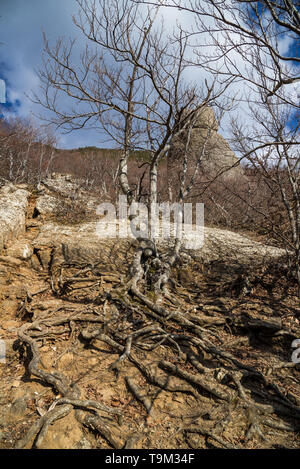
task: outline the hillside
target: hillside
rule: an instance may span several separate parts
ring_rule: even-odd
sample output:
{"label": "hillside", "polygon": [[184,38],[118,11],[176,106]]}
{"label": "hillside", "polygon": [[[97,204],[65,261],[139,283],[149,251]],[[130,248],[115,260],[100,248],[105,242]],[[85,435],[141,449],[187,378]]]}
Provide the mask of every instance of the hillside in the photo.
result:
{"label": "hillside", "polygon": [[[0,275],[0,338],[5,341],[6,355],[0,366],[0,448],[90,449],[95,448],[157,449],[176,448],[299,448],[300,411],[299,366],[292,362],[292,341],[300,337],[300,311],[295,280],[288,273],[283,250],[262,244],[232,231],[206,227],[204,247],[197,251],[183,248],[179,262],[172,267],[166,295],[159,301],[151,287],[156,272],[155,259],[149,259],[147,273],[135,290],[132,274],[137,244],[133,239],[98,239],[95,228],[95,207],[99,201],[92,193],[77,189],[75,181],[60,177],[43,182],[37,191],[26,185],[3,187],[0,193],[1,240]],[[173,241],[158,241],[159,254],[166,254]]]}

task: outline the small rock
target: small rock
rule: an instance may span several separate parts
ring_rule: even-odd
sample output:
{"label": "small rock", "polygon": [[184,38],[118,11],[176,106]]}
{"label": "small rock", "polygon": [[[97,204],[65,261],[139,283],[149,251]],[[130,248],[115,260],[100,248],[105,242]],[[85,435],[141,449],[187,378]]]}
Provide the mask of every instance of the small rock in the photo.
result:
{"label": "small rock", "polygon": [[18,311],[19,307],[19,303],[17,300],[13,300],[9,299],[11,300],[5,300],[1,302],[0,307],[0,317],[5,315],[6,316],[15,317]]}
{"label": "small rock", "polygon": [[10,298],[19,299],[23,300],[26,298],[27,294],[27,286],[24,281],[15,281],[11,284],[6,286],[5,295]]}
{"label": "small rock", "polygon": [[78,442],[77,447],[77,449],[92,449],[92,446],[90,442],[84,437]]}
{"label": "small rock", "polygon": [[99,363],[99,359],[98,359],[94,357],[93,357],[88,360],[88,364],[91,366],[94,366],[98,364]]}
{"label": "small rock", "polygon": [[16,388],[20,386],[20,380],[14,380],[12,384],[12,387]]}
{"label": "small rock", "polygon": [[31,219],[26,221],[26,228],[37,228],[41,226],[42,224],[42,222],[38,220]]}
{"label": "small rock", "polygon": [[5,339],[6,353],[6,359],[8,360],[12,360],[13,358],[18,356],[19,354],[20,341],[17,339],[7,339],[6,341]]}
{"label": "small rock", "polygon": [[[15,402],[19,399],[21,399],[26,400],[26,404],[28,402],[29,398],[29,394],[26,389],[25,390],[23,386],[19,387],[12,387],[9,393],[9,397],[10,401]],[[21,382],[19,379],[18,383],[21,384]],[[14,381],[17,382],[17,380]]]}
{"label": "small rock", "polygon": [[23,260],[27,260],[31,258],[33,254],[33,250],[29,243],[22,242],[16,242],[10,247],[6,249],[6,255],[10,256],[11,257]]}
{"label": "small rock", "polygon": [[31,266],[34,270],[39,271],[43,270],[43,269],[36,255],[33,255],[30,262],[31,262]]}
{"label": "small rock", "polygon": [[18,266],[20,266],[22,263],[22,261],[18,259],[8,256],[0,256],[0,261],[13,267]]}
{"label": "small rock", "polygon": [[10,320],[8,321],[4,321],[1,325],[2,329],[7,330],[11,329],[15,329],[15,328],[19,327],[19,323],[18,321]]}

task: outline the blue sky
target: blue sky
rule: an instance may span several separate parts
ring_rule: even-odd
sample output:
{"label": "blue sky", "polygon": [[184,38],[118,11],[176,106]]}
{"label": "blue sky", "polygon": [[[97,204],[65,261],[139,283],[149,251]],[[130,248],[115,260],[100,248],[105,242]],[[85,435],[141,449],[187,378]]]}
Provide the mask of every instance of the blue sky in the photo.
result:
{"label": "blue sky", "polygon": [[[78,9],[75,0],[1,0],[0,9],[0,64],[0,79],[4,79],[6,84],[7,104],[0,104],[0,113],[14,112],[23,117],[28,117],[41,112],[41,108],[35,105],[25,96],[30,94],[31,90],[37,91],[39,83],[34,70],[41,65],[42,31],[45,31],[50,41],[54,43],[58,36],[77,36],[78,32],[72,21],[72,14],[76,13]],[[99,145],[97,134],[88,130],[74,133],[68,136],[64,135],[60,137],[60,146],[69,148],[88,145]]]}

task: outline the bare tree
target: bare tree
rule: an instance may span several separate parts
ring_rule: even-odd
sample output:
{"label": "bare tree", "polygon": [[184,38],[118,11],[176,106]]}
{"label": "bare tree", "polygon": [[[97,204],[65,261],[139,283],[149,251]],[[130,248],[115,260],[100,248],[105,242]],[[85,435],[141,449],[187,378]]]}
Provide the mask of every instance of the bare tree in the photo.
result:
{"label": "bare tree", "polygon": [[[133,204],[137,195],[143,193],[150,212],[149,220],[151,221],[154,206],[158,199],[159,164],[167,155],[174,138],[191,128],[196,117],[219,97],[230,81],[215,89],[216,79],[210,83],[206,81],[202,87],[187,82],[186,78],[188,47],[188,41],[182,31],[171,36],[165,35],[163,22],[159,17],[159,7],[142,7],[128,0],[114,1],[76,0],[80,10],[74,21],[86,40],[86,46],[80,56],[79,65],[74,58],[76,54],[75,41],[70,39],[68,43],[60,39],[52,49],[44,37],[45,50],[44,65],[39,74],[42,85],[42,95],[35,97],[35,101],[52,113],[53,117],[49,120],[66,131],[71,131],[88,125],[97,128],[122,149],[119,167],[119,181],[122,192],[126,195],[129,205]],[[139,190],[129,184],[128,161],[130,153],[134,149],[148,151],[148,159],[145,163],[147,178],[144,171],[138,184]],[[182,204],[185,181],[183,177],[177,200]],[[178,255],[180,244],[179,240],[175,247],[176,254],[172,258],[174,262]],[[141,188],[143,181],[148,181],[148,188]],[[152,237],[150,222],[148,237]],[[183,161],[186,167],[186,152]],[[68,100],[61,100],[62,96]]]}
{"label": "bare tree", "polygon": [[[190,15],[194,20],[193,30],[185,31],[186,35],[193,44],[197,59],[192,59],[194,64],[218,77],[221,82],[225,83],[230,79],[235,99],[240,105],[244,118],[232,118],[232,145],[241,159],[260,172],[270,198],[276,193],[279,210],[284,212],[290,228],[283,233],[281,227],[271,223],[272,216],[258,204],[257,206],[251,204],[250,211],[264,217],[274,238],[287,248],[292,257],[300,289],[299,252],[300,239],[299,170],[299,109],[300,105],[299,96],[300,77],[299,68],[300,61],[298,52],[300,33],[300,19],[299,2],[284,0],[277,1],[267,0],[262,2],[247,0],[200,0],[172,0],[168,2],[142,2],[148,4],[158,4],[168,8],[178,8]],[[236,195],[241,199],[241,193]],[[245,204],[247,200],[242,197]]]}
{"label": "bare tree", "polygon": [[[268,0],[263,2],[249,1],[223,2],[190,2],[190,6],[195,10],[197,17],[196,21],[203,28],[207,14],[215,21],[215,31],[208,34],[211,40],[214,36],[214,53],[206,56],[206,66],[225,77],[234,77],[237,81],[242,80],[246,85],[247,98],[241,97],[246,100],[248,121],[246,125],[236,119],[232,121],[233,135],[232,142],[235,148],[251,165],[262,173],[264,183],[269,189],[269,195],[277,194],[279,212],[283,211],[288,222],[289,229],[282,231],[282,226],[276,226],[275,219],[268,211],[262,212],[260,205],[253,207],[255,211],[263,213],[273,236],[285,246],[292,257],[300,292],[299,247],[300,243],[299,166],[300,157],[299,148],[299,95],[299,58],[297,51],[300,35],[300,17],[299,6],[295,2],[285,1],[274,2]],[[224,66],[214,66],[223,57]],[[283,47],[282,42],[287,42],[289,47]]]}
{"label": "bare tree", "polygon": [[[192,41],[196,39],[195,47],[201,48],[199,65],[226,77],[234,77],[244,80],[253,85],[254,89],[264,89],[267,97],[275,95],[283,99],[279,92],[285,85],[297,84],[300,80],[300,75],[298,66],[300,62],[298,51],[300,30],[300,21],[299,2],[290,0],[265,0],[261,2],[254,0],[200,0],[140,1],[132,0],[136,3],[142,3],[146,5],[159,5],[168,8],[174,8],[192,15],[194,22],[194,27],[185,33]],[[260,83],[260,74],[253,73],[258,67],[263,69],[265,78],[264,83]],[[293,104],[299,108],[299,103],[293,100]]]}

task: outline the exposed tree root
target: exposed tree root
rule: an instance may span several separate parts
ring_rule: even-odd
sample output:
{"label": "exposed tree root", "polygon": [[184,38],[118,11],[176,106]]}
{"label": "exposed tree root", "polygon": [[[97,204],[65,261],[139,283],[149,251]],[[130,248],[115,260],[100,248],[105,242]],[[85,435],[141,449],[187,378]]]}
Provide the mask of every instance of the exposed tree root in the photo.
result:
{"label": "exposed tree root", "polygon": [[153,415],[153,406],[151,401],[137,386],[134,382],[132,378],[128,377],[125,378],[125,379],[129,389],[138,400],[143,403],[149,415]]}
{"label": "exposed tree root", "polygon": [[20,449],[25,448],[28,444],[33,443],[34,437],[35,439],[38,434],[38,438],[36,443],[36,447],[39,448],[42,443],[49,426],[52,423],[56,420],[66,416],[72,409],[72,406],[66,405],[49,411],[36,422],[32,426],[27,433],[23,439],[18,441],[16,445],[16,449]]}
{"label": "exposed tree root", "polygon": [[[184,301],[173,301],[167,287],[172,269],[179,257],[178,245],[168,259],[149,259],[143,264],[143,249],[139,248],[135,251],[128,282],[116,285],[116,277],[108,272],[99,276],[99,265],[95,276],[92,267],[74,270],[64,280],[64,273],[60,269],[58,279],[52,271],[52,287],[58,295],[73,294],[72,284],[84,283],[80,290],[95,288],[99,290],[100,305],[98,309],[82,306],[80,312],[75,304],[68,312],[59,310],[45,312],[41,318],[25,324],[19,329],[19,338],[27,346],[28,372],[53,388],[60,396],[49,409],[29,430],[25,437],[17,443],[17,447],[41,447],[50,425],[56,420],[65,417],[73,408],[78,422],[102,435],[112,448],[133,448],[142,437],[137,431],[128,436],[122,433],[123,412],[97,400],[81,399],[81,393],[77,384],[71,383],[61,372],[44,370],[43,360],[39,350],[39,342],[69,332],[69,346],[57,357],[55,364],[72,347],[73,339],[84,341],[87,345],[102,342],[114,354],[120,355],[110,364],[109,369],[118,375],[127,367],[132,371],[123,373],[128,392],[143,405],[148,415],[156,415],[155,400],[159,393],[184,393],[194,399],[195,406],[206,410],[208,421],[203,416],[184,425],[176,431],[185,433],[188,442],[190,434],[201,434],[207,442],[214,442],[218,447],[231,448],[240,448],[242,444],[233,444],[224,437],[225,430],[239,415],[243,421],[243,436],[245,444],[250,440],[258,441],[264,447],[270,447],[265,429],[271,428],[280,432],[294,432],[299,430],[300,408],[285,395],[273,380],[273,374],[282,367],[293,365],[284,363],[271,366],[265,374],[255,366],[246,364],[226,349],[231,344],[243,344],[239,337],[224,341],[224,332],[228,327],[232,336],[232,327],[242,328],[246,331],[257,330],[268,337],[283,332],[282,337],[291,332],[284,330],[280,321],[253,320],[245,317],[226,318],[214,313],[204,316],[190,309],[186,311]],[[146,380],[148,384],[147,392],[137,384],[136,376]],[[155,282],[146,280],[153,266],[157,269]],[[106,282],[110,282],[110,289],[105,288]]]}
{"label": "exposed tree root", "polygon": [[120,437],[120,430],[116,426],[112,424],[108,424],[104,419],[99,416],[88,413],[84,413],[78,410],[77,414],[77,418],[79,422],[88,427],[99,432],[100,434],[104,436],[106,440],[110,443],[113,448],[117,449],[121,449],[124,447],[125,443],[124,439]]}

